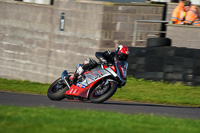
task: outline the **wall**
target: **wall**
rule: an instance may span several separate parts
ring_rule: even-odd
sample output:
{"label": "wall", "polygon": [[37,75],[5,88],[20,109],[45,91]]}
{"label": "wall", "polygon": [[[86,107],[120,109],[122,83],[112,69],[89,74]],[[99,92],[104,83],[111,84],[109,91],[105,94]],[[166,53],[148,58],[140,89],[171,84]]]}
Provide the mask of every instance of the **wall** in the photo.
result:
{"label": "wall", "polygon": [[[123,44],[127,46],[131,46],[134,20],[137,19],[150,19],[154,16],[155,18],[160,19],[163,6],[155,5],[131,5],[111,4],[113,3],[106,4],[103,2],[94,2],[90,3],[86,2],[76,2],[69,0],[55,0],[53,5],[43,5],[12,1],[5,2],[4,0],[0,0],[0,71],[0,77],[11,78],[34,81],[46,83],[50,83],[59,77],[64,68],[70,71],[74,71],[77,63],[82,63],[85,58],[95,58],[94,55],[96,51],[101,51],[109,49],[114,50],[117,44]],[[62,12],[65,13],[65,31],[59,31],[60,21],[60,16]],[[140,27],[142,28],[154,30],[160,28],[160,25],[148,24],[141,24]]]}
{"label": "wall", "polygon": [[[200,43],[199,35],[200,31],[200,27],[198,26],[187,25],[182,25],[168,24],[167,27],[167,37],[171,39],[172,39],[172,46],[181,47],[193,48],[200,49],[199,43]],[[171,21],[171,16],[174,9],[178,4],[176,3],[168,3],[167,10],[167,16],[166,20]]]}
{"label": "wall", "polygon": [[[70,71],[74,71],[76,64],[82,62],[86,58],[94,56],[95,51],[98,51],[100,46],[101,30],[101,26],[103,14],[103,4],[89,4],[64,1],[55,1],[55,6],[49,6],[33,4],[29,4],[21,2],[0,2],[0,36],[1,40],[0,45],[1,46],[0,53],[0,67],[1,71],[0,73],[1,77],[13,78],[20,79],[43,82],[51,82],[60,76],[61,72],[66,68]],[[66,16],[65,27],[65,31],[60,31],[59,29],[61,12],[65,12]]]}
{"label": "wall", "polygon": [[167,3],[167,7],[166,18],[167,21],[171,21],[171,16],[173,11],[176,7],[177,5],[178,7],[178,3]]}
{"label": "wall", "polygon": [[200,37],[199,39],[200,33],[200,28],[199,26],[183,25],[178,25],[170,24],[172,25],[167,25],[167,37],[171,38],[172,40],[172,46],[180,47],[184,47],[191,48],[200,49]]}
{"label": "wall", "polygon": [[[113,6],[105,5],[104,8],[104,18],[102,28],[103,31],[102,36],[102,43],[105,44],[109,43],[114,45],[123,44],[130,46],[146,46],[146,42],[144,41],[137,41],[136,44],[132,44],[135,20],[162,20],[164,5],[154,4],[138,4],[134,3],[136,4],[129,4],[125,5],[121,4],[114,4]],[[137,26],[137,30],[144,31],[142,32],[137,34],[137,40],[145,40],[153,36],[154,37],[158,37],[158,33],[153,32],[161,30],[161,24],[159,23],[150,23],[140,22]]]}
{"label": "wall", "polygon": [[49,52],[48,52],[51,35],[52,30],[52,26],[49,24],[52,20],[52,8],[48,6],[43,6],[13,2],[4,2],[0,1],[0,33],[1,37],[0,46],[0,73],[1,77],[6,77],[10,78],[23,79],[35,81],[47,82],[48,80],[47,75],[48,77],[48,56]]}

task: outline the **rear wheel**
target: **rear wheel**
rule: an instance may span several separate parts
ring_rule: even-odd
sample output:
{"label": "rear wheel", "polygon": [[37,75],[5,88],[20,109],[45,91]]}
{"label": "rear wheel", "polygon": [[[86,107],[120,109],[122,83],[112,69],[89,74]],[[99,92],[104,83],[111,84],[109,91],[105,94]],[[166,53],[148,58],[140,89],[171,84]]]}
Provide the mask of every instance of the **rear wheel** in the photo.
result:
{"label": "rear wheel", "polygon": [[171,46],[171,39],[167,38],[151,38],[147,39],[147,47],[160,47],[167,46]]}
{"label": "rear wheel", "polygon": [[90,101],[94,103],[101,103],[107,100],[108,99],[116,92],[117,88],[117,83],[114,81],[105,80],[105,81],[100,84],[94,88],[91,92],[89,96]]}
{"label": "rear wheel", "polygon": [[57,101],[61,100],[65,98],[65,93],[68,89],[69,91],[69,89],[62,79],[61,76],[60,78],[53,82],[49,88],[47,92],[47,95],[49,99],[53,100],[57,100]]}

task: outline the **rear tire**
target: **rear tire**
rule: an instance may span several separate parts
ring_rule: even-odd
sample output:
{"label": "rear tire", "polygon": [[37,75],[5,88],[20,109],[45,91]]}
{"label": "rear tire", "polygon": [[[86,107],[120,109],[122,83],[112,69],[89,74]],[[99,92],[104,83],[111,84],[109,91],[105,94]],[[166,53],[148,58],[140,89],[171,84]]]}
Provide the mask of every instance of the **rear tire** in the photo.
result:
{"label": "rear tire", "polygon": [[171,39],[167,38],[151,38],[147,39],[147,47],[158,47],[167,46],[171,46]]}
{"label": "rear tire", "polygon": [[49,88],[48,87],[47,95],[49,99],[58,101],[64,99],[65,97],[65,93],[68,89],[69,91],[69,89],[62,79],[61,76],[60,78],[53,82]]}
{"label": "rear tire", "polygon": [[98,94],[99,89],[100,91],[104,90],[100,88],[101,84],[100,84],[94,88],[91,92],[89,96],[90,101],[94,103],[101,103],[107,100],[108,99],[116,92],[117,88],[117,83],[113,81],[109,81],[109,88],[102,94]]}

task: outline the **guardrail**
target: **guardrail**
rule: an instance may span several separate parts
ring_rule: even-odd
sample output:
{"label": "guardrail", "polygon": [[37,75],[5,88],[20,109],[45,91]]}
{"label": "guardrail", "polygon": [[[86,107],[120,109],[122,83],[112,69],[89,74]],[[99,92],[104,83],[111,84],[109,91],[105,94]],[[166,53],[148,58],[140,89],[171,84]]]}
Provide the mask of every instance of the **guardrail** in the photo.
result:
{"label": "guardrail", "polygon": [[139,41],[147,41],[145,40],[137,40],[137,33],[140,32],[138,33],[145,32],[150,32],[153,33],[151,32],[160,33],[166,33],[166,31],[152,31],[138,30],[138,24],[139,22],[154,23],[166,23],[166,24],[170,22],[171,21],[157,20],[135,20],[134,25],[133,38],[132,42],[132,46],[135,46],[136,42]]}

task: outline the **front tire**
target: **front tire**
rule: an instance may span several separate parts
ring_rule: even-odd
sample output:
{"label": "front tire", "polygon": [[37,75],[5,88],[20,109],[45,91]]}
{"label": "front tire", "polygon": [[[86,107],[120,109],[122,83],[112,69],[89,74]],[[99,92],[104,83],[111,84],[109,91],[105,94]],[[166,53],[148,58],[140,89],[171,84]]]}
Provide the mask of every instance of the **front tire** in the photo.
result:
{"label": "front tire", "polygon": [[108,86],[103,86],[108,88],[106,89],[102,88],[102,84],[100,84],[94,88],[91,92],[89,96],[90,101],[94,103],[101,103],[107,100],[108,99],[116,92],[117,88],[117,83],[114,81],[107,81],[110,82],[106,85]]}
{"label": "front tire", "polygon": [[69,91],[69,89],[62,79],[61,76],[60,78],[53,82],[49,88],[48,87],[47,95],[49,99],[58,101],[64,99],[65,97],[65,93],[68,89]]}

